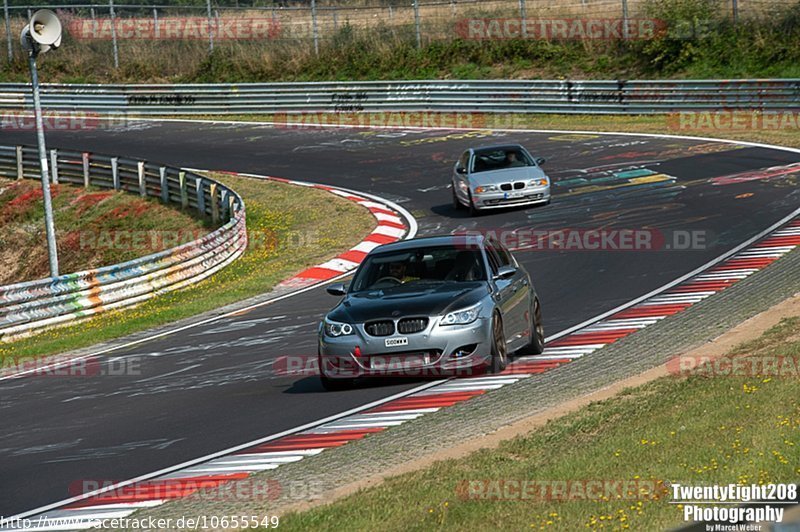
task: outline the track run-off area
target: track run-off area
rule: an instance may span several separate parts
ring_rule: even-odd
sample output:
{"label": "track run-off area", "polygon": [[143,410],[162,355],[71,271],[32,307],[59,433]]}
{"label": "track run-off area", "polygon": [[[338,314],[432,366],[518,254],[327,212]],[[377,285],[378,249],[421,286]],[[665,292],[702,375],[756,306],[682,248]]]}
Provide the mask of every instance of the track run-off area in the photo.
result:
{"label": "track run-off area", "polygon": [[[365,129],[296,129],[250,124],[142,120],[114,129],[48,132],[48,147],[111,153],[176,166],[258,174],[325,184],[375,195],[400,205],[417,219],[419,236],[466,231],[491,231],[504,236],[516,256],[532,275],[542,303],[548,337],[616,308],[674,281],[754,237],[800,207],[800,152],[702,139],[597,133]],[[73,497],[70,487],[83,480],[124,481],[321,420],[420,387],[425,381],[406,379],[368,383],[349,391],[326,393],[315,376],[284,376],[272,366],[279,357],[316,355],[316,325],[337,300],[318,287],[255,309],[109,353],[107,357],[138,357],[139,374],[98,377],[26,377],[0,381],[0,418],[5,429],[0,437],[0,516],[12,516]],[[472,219],[451,206],[449,185],[453,162],[469,146],[518,142],[546,161],[544,168],[553,181],[554,200],[550,206],[495,211]],[[612,240],[600,249],[578,249],[565,244],[531,248],[528,236],[562,229],[581,235],[586,230],[633,230],[650,236],[650,245],[636,249],[615,249]],[[0,131],[0,144],[36,144],[33,133]]]}

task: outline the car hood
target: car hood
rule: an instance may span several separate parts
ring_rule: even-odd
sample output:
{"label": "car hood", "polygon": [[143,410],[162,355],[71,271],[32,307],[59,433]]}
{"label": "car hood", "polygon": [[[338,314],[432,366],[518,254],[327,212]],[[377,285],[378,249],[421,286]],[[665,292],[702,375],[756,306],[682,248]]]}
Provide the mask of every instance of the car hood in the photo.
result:
{"label": "car hood", "polygon": [[539,167],[530,166],[532,167],[525,167],[509,168],[497,170],[476,173],[470,175],[470,181],[475,184],[480,185],[492,184],[516,181],[520,181],[543,178],[546,177],[545,172]]}
{"label": "car hood", "polygon": [[396,318],[407,316],[431,316],[442,315],[448,312],[476,304],[487,294],[488,288],[485,282],[453,283],[401,286],[391,289],[364,291],[346,295],[340,304],[328,314],[330,320],[352,323],[361,323],[375,319]]}

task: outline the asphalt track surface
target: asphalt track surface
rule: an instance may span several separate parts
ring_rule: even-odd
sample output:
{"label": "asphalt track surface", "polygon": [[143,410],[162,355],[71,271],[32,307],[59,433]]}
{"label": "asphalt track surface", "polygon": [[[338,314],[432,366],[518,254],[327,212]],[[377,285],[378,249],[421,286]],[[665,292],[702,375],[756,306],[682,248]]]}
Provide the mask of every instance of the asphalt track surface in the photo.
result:
{"label": "asphalt track surface", "polygon": [[[515,254],[532,274],[543,305],[545,330],[551,335],[649,292],[720,255],[800,206],[797,175],[713,184],[713,178],[800,162],[800,153],[691,140],[663,139],[611,135],[433,131],[297,130],[248,125],[169,123],[143,123],[117,130],[48,132],[48,146],[122,155],[178,166],[248,172],[332,184],[378,195],[401,204],[418,218],[421,235],[476,229],[505,231],[531,229],[656,229],[668,238],[659,249],[634,251],[526,251]],[[136,359],[139,375],[80,377],[35,377],[0,381],[0,515],[9,516],[74,496],[70,488],[83,480],[122,481],[345,411],[416,386],[420,381],[372,383],[346,392],[324,393],[315,377],[280,377],[271,366],[277,356],[316,354],[316,325],[336,300],[319,288],[249,312],[113,353],[112,360]],[[571,186],[558,185],[553,203],[547,207],[505,210],[472,219],[450,207],[449,177],[453,160],[470,145],[519,142],[547,160],[545,168],[557,184],[582,177]],[[674,231],[704,231],[705,248],[683,251],[668,248]],[[621,180],[609,178],[611,170],[657,174],[632,186],[620,186]],[[0,132],[1,144],[35,144],[33,132]]]}

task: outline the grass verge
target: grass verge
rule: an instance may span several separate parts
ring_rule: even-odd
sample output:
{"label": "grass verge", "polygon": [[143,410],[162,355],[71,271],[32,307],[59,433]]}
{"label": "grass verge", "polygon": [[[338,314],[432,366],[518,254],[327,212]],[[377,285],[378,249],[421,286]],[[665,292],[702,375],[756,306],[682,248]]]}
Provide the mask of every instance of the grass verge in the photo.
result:
{"label": "grass verge", "polygon": [[[691,485],[728,484],[760,484],[796,480],[800,474],[796,458],[800,437],[800,402],[796,372],[783,377],[752,376],[748,377],[668,376],[626,391],[610,400],[594,403],[526,435],[501,443],[497,449],[479,451],[465,458],[438,462],[430,468],[390,478],[380,486],[360,491],[327,506],[283,516],[281,530],[340,530],[343,522],[352,530],[427,530],[554,529],[561,530],[602,529],[662,530],[682,523],[681,507],[668,503],[669,496],[660,482],[667,481]],[[578,484],[589,480],[645,485],[652,480],[655,489],[624,493],[619,496],[583,496],[576,490],[568,500],[534,495],[525,499],[498,500],[492,487],[513,481]],[[758,338],[735,347],[730,356],[774,357],[800,358],[800,317],[785,319]]]}
{"label": "grass verge", "polygon": [[190,288],[163,295],[132,309],[113,311],[68,327],[56,329],[0,346],[0,361],[10,357],[14,359],[58,353],[81,348],[188,317],[267,292],[282,280],[307,267],[317,264],[358,243],[375,225],[374,218],[365,208],[321,190],[213,173],[213,178],[224,183],[241,194],[247,207],[247,221],[250,244],[242,257],[213,276]]}
{"label": "grass verge", "polygon": [[[127,261],[166,249],[173,236],[177,243],[199,238],[212,229],[210,225],[176,209],[164,205],[153,199],[139,197],[128,193],[58,184],[51,187],[55,225],[58,231],[58,249],[60,272],[75,272]],[[39,279],[50,276],[45,241],[43,199],[40,182],[32,180],[11,180],[0,178],[0,224],[3,228],[0,240],[0,285]]]}

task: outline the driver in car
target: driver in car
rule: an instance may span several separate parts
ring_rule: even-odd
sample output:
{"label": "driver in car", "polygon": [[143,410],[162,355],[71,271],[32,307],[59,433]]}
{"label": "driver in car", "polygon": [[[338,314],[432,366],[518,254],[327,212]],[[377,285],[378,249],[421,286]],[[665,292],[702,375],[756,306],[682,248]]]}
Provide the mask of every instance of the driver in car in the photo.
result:
{"label": "driver in car", "polygon": [[406,275],[407,271],[407,264],[403,261],[389,263],[388,269],[388,277],[394,279],[395,279],[401,283],[404,283],[418,279],[415,277]]}
{"label": "driver in car", "polygon": [[506,154],[506,167],[520,167],[525,166],[524,162],[520,161],[517,151],[507,151]]}

